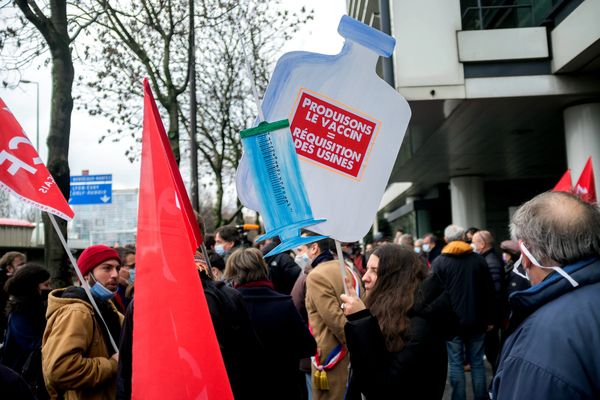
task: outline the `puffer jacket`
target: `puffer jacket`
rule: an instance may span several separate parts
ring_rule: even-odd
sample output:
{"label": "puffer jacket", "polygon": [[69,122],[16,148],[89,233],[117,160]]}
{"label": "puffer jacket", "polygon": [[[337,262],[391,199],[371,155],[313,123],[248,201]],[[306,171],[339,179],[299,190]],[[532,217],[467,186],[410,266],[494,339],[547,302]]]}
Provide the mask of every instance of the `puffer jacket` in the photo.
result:
{"label": "puffer jacket", "polygon": [[[83,289],[74,287],[65,289],[58,289],[51,292],[48,299],[48,306],[46,315],[47,323],[42,342],[42,368],[47,389],[52,399],[62,398],[67,399],[114,399],[116,395],[116,384],[117,362],[109,357],[113,352],[107,345],[101,326],[90,303],[85,300]],[[110,327],[112,321],[118,321],[119,327],[124,317],[118,312],[112,303],[108,302],[105,307],[116,314],[105,316]]]}

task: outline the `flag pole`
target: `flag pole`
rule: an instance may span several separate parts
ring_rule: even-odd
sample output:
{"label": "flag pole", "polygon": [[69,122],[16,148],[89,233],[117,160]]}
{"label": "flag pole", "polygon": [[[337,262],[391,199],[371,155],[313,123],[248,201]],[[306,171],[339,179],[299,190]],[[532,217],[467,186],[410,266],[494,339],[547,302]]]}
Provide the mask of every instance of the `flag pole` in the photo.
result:
{"label": "flag pole", "polygon": [[346,270],[345,265],[344,258],[341,246],[341,244],[336,238],[335,243],[336,249],[339,262],[343,285],[344,290],[344,294],[348,295],[348,288],[346,282]]}
{"label": "flag pole", "polygon": [[231,21],[236,30],[236,32],[240,40],[241,48],[243,57],[243,62],[247,76],[250,82],[254,98],[259,116],[259,122],[266,121],[263,113],[259,95],[258,92],[255,81],[255,78],[252,72],[250,65],[250,59],[246,50],[245,40],[242,35],[239,22],[235,23],[231,17]]}
{"label": "flag pole", "polygon": [[81,282],[84,289],[95,311],[99,316],[107,332],[112,346],[117,354],[119,351],[118,346],[117,346],[99,309],[91,293],[89,284],[87,282],[83,277],[75,259],[72,254],[70,249],[52,213],[47,213],[57,234],[78,277]]}
{"label": "flag pole", "polygon": [[210,261],[209,258],[205,244],[202,242],[200,246],[202,254],[209,269],[210,270],[211,270],[210,276],[212,276],[212,269],[211,271],[212,266]]}

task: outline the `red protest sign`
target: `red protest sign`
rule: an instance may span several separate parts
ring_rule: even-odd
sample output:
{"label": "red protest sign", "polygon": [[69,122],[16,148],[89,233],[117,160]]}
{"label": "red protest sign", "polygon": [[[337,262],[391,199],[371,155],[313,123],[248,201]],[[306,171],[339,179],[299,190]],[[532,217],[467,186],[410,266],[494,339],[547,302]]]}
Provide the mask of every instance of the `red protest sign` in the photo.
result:
{"label": "red protest sign", "polygon": [[305,89],[301,89],[297,100],[294,114],[290,127],[297,154],[320,165],[356,179],[360,180],[371,149],[375,141],[380,125],[379,121],[360,112],[353,110],[346,105]]}
{"label": "red protest sign", "polygon": [[13,193],[22,200],[31,204],[44,211],[52,213],[66,220],[71,220],[74,214],[37,152],[35,148],[24,133],[22,128],[1,98],[0,99],[0,187]]}

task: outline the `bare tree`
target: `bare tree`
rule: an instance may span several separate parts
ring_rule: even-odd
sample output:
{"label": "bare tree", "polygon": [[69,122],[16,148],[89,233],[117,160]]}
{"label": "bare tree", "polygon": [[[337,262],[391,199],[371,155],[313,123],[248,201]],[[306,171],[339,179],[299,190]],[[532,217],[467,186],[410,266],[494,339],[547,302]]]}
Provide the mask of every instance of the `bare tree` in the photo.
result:
{"label": "bare tree", "polygon": [[[257,112],[243,64],[242,45],[235,28],[240,25],[251,60],[254,78],[260,92],[264,92],[270,71],[283,44],[313,14],[304,10],[294,15],[282,9],[279,1],[257,2],[226,0],[159,0],[121,1],[117,3],[104,0],[96,0],[106,13],[98,22],[102,28],[86,55],[88,70],[94,72],[93,76],[84,74],[79,78],[90,88],[80,105],[92,115],[102,114],[118,126],[103,138],[118,140],[127,134],[139,142],[141,118],[141,91],[139,82],[142,76],[149,75],[157,99],[168,115],[168,133],[171,145],[178,161],[184,149],[190,150],[192,159],[196,148],[199,153],[198,162],[192,161],[192,188],[199,178],[214,192],[214,210],[216,227],[223,223],[225,188],[233,183],[233,175],[241,156],[240,131],[252,125]],[[197,107],[191,107],[182,94],[189,90],[190,77],[194,71],[198,90],[188,98],[192,102],[197,99]],[[197,134],[189,140],[180,139],[181,126],[191,135],[195,121],[193,117],[197,117]],[[138,155],[138,149],[133,146],[125,154],[133,161]],[[198,165],[202,166],[200,173],[194,172]],[[194,32],[190,31],[190,23],[195,27]],[[191,19],[190,8],[194,14]]]}
{"label": "bare tree", "polygon": [[[201,49],[197,67],[199,87],[198,100],[198,147],[203,165],[207,166],[211,175],[215,193],[215,201],[214,210],[216,227],[229,222],[223,218],[225,187],[233,184],[234,174],[242,154],[240,131],[251,126],[257,116],[257,108],[251,93],[249,78],[246,74],[244,62],[250,63],[252,74],[259,93],[264,93],[270,72],[283,45],[298,29],[304,23],[312,17],[312,13],[302,9],[300,13],[292,14],[282,9],[279,1],[265,2],[221,2],[216,7],[214,2],[203,0],[200,4],[200,14],[206,18],[201,23],[205,28],[198,31],[198,45]],[[244,45],[249,58],[244,60]],[[225,16],[217,19],[209,16],[215,16]]]}
{"label": "bare tree", "polygon": [[[4,65],[5,69],[17,70],[31,63],[44,53],[48,52],[51,65],[52,90],[50,124],[47,141],[48,149],[47,167],[65,197],[69,198],[70,184],[70,172],[68,163],[71,116],[73,105],[72,91],[74,78],[73,47],[75,41],[96,19],[99,14],[82,2],[70,3],[65,0],[54,0],[49,2],[30,0],[15,0],[14,3],[21,13],[13,15],[17,23],[0,32],[0,46],[2,50],[3,58],[7,57],[9,63]],[[70,275],[66,260],[66,254],[46,215],[44,215],[45,229],[45,250],[46,264],[52,274],[54,287],[64,286],[70,282]],[[66,238],[67,227],[66,221],[58,219],[60,229]]]}
{"label": "bare tree", "polygon": [[[168,112],[168,125],[167,134],[177,162],[180,161],[179,127],[180,97],[186,90],[189,80],[188,28],[186,23],[189,15],[188,0],[142,0],[120,1],[96,0],[98,6],[104,10],[104,14],[98,20],[98,35],[94,38],[95,44],[85,53],[89,71],[95,71],[95,76],[83,75],[79,77],[91,89],[81,106],[92,115],[103,115],[119,127],[108,135],[122,136],[125,127],[130,129],[130,135],[134,138],[138,138],[138,132],[134,132],[141,122],[141,79],[145,76],[149,77],[157,101]],[[136,156],[133,147],[126,154],[133,160]]]}

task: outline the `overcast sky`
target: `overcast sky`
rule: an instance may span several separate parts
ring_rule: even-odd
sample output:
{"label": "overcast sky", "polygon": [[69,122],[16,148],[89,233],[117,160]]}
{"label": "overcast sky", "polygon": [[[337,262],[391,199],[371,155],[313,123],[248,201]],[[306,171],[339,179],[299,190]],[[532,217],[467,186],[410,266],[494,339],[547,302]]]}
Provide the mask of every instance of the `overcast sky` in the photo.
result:
{"label": "overcast sky", "polygon": [[[108,141],[98,144],[98,140],[110,125],[101,118],[89,116],[86,112],[73,110],[69,160],[72,175],[80,175],[82,170],[87,169],[92,174],[113,174],[113,189],[139,187],[139,162],[129,163],[124,154],[131,142],[113,142]],[[300,31],[295,38],[286,45],[283,52],[301,50],[335,55],[341,48],[343,40],[337,33],[338,21],[345,12],[346,0],[282,0],[292,10],[305,6],[309,9],[313,9],[315,18]],[[14,89],[5,89],[0,86],[0,95],[16,117],[33,143],[36,141],[36,85],[24,83]],[[31,69],[22,72],[22,79],[40,82],[40,154],[45,162],[47,158],[46,138],[49,122],[51,89],[50,68],[40,69]],[[164,114],[162,122],[167,123]]]}

